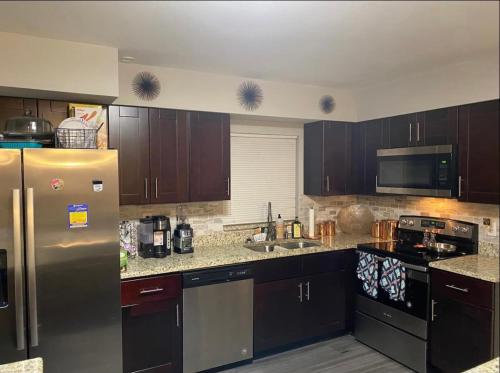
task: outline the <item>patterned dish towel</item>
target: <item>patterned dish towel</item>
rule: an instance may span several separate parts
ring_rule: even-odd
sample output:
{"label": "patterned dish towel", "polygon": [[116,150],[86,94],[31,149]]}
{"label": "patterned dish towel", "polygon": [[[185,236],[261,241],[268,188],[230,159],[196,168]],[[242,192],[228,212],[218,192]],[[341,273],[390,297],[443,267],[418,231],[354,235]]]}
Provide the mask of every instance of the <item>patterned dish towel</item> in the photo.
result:
{"label": "patterned dish towel", "polygon": [[378,263],[376,259],[375,255],[367,253],[361,252],[359,254],[359,260],[357,268],[357,277],[363,281],[363,289],[366,293],[372,297],[376,298],[378,295]]}
{"label": "patterned dish towel", "polygon": [[405,297],[405,290],[406,268],[400,264],[402,263],[398,259],[392,258],[385,258],[382,263],[382,271],[380,280],[380,284],[383,289],[389,294],[389,299],[397,301],[404,301]]}

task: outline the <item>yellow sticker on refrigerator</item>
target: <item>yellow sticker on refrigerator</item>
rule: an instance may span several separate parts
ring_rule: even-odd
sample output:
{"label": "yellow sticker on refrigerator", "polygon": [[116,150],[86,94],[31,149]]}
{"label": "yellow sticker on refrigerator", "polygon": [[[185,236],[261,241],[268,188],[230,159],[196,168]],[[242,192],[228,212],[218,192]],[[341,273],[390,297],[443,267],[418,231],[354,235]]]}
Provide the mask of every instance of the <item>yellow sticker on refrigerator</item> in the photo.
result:
{"label": "yellow sticker on refrigerator", "polygon": [[68,206],[69,228],[84,228],[88,227],[88,204],[70,204]]}

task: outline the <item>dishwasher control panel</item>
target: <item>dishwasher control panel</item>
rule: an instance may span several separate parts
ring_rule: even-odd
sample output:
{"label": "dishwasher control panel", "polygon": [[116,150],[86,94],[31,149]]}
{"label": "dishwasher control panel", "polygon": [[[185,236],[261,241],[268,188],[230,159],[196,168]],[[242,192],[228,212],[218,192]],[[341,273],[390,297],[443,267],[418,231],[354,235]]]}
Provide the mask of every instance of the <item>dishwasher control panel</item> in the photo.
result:
{"label": "dishwasher control panel", "polygon": [[234,267],[230,267],[189,272],[183,274],[183,288],[187,288],[212,284],[249,279],[253,277],[253,273],[251,267],[245,266],[238,266]]}

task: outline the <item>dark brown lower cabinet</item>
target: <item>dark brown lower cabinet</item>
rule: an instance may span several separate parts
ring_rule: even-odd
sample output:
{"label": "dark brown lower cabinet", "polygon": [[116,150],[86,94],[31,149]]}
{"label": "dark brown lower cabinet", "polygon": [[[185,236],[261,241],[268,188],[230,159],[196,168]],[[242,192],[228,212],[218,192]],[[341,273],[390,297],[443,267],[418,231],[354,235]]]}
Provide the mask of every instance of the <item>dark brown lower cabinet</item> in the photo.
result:
{"label": "dark brown lower cabinet", "polygon": [[492,283],[434,269],[431,273],[433,312],[430,334],[431,344],[430,359],[433,366],[444,372],[462,372],[498,356],[498,285]]}
{"label": "dark brown lower cabinet", "polygon": [[160,276],[150,279],[141,279],[122,282],[122,333],[123,355],[123,373],[135,372],[154,373],[182,373],[182,332],[180,316],[182,312],[181,307],[182,303],[180,281],[179,276]]}
{"label": "dark brown lower cabinet", "polygon": [[329,253],[308,255],[294,258],[271,260],[258,263],[255,272],[254,303],[254,351],[256,355],[267,353],[284,348],[295,343],[328,336],[346,329],[346,323],[348,310],[346,292],[346,277],[348,273],[344,266],[350,262],[344,253]]}

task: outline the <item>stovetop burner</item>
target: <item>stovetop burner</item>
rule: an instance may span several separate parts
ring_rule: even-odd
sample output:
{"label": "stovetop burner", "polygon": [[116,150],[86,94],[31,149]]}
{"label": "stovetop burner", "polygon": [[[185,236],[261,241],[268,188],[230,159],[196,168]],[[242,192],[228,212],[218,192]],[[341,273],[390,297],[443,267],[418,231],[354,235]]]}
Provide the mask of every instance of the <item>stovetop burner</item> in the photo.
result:
{"label": "stovetop burner", "polygon": [[[449,258],[477,253],[477,242],[478,228],[476,224],[446,219],[415,216],[401,216],[399,220],[398,233],[399,241],[379,242],[359,244],[358,248],[376,255],[393,257],[401,260],[409,264],[415,264],[424,266],[428,266],[430,262]],[[456,251],[452,252],[437,252],[422,244],[423,238],[425,232],[433,233],[438,242],[449,244],[456,246]]]}

